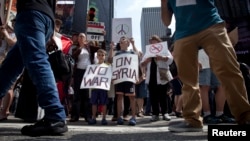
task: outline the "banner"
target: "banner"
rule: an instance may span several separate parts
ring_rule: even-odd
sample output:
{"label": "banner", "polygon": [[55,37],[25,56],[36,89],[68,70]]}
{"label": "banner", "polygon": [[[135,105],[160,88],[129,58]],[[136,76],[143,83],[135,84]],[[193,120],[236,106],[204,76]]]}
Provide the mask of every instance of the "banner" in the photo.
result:
{"label": "banner", "polygon": [[58,49],[63,51],[63,53],[68,54],[71,46],[72,44],[72,40],[69,38],[68,38],[65,36],[59,33],[55,33],[55,39],[54,37],[55,42],[58,47]]}
{"label": "banner", "polygon": [[119,82],[129,81],[135,83],[138,79],[138,74],[139,62],[138,55],[134,54],[121,54],[113,57],[112,72],[112,79],[114,84],[121,83]]}
{"label": "banner", "polygon": [[144,55],[142,60],[143,60],[150,57],[155,57],[157,55],[165,57],[163,56],[169,56],[169,52],[170,53],[168,49],[168,45],[167,42],[159,42],[161,43],[154,44],[146,45],[146,50],[145,55]]}
{"label": "banner", "polygon": [[130,38],[132,37],[132,19],[130,18],[114,18],[112,22],[112,41],[116,43],[118,43],[121,37],[124,36]]}
{"label": "banner", "polygon": [[87,69],[86,70],[82,81],[81,84],[80,88],[82,89],[87,88],[94,88],[108,90],[110,89],[111,81],[112,72],[111,70],[111,66],[110,66],[106,64],[103,64],[99,65],[88,65]]}
{"label": "banner", "polygon": [[104,35],[105,27],[104,22],[100,22],[88,21],[87,26],[87,40],[90,41],[104,41]]}

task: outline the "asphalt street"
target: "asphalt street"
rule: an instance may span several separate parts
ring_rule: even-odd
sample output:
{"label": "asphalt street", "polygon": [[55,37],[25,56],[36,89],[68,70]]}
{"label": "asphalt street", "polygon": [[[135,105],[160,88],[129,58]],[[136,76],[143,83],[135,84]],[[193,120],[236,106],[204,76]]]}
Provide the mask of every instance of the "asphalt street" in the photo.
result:
{"label": "asphalt street", "polygon": [[101,125],[101,118],[97,119],[97,125],[90,125],[81,118],[80,121],[72,123],[73,122],[68,122],[69,131],[61,136],[47,136],[35,137],[23,136],[19,130],[25,125],[29,124],[31,123],[25,123],[21,120],[10,116],[7,121],[0,122],[0,141],[167,141],[165,140],[172,141],[180,141],[184,140],[186,141],[190,140],[195,141],[207,141],[207,126],[204,126],[204,132],[188,132],[180,133],[170,132],[168,129],[168,125],[172,124],[176,124],[176,123],[181,121],[183,119],[173,117],[171,121],[165,121],[161,120],[156,122],[150,122],[150,116],[146,116],[142,118],[140,117],[137,118],[137,126],[129,126],[127,122],[124,123],[124,125],[117,125],[115,121],[111,121],[111,116],[107,115],[108,125]]}

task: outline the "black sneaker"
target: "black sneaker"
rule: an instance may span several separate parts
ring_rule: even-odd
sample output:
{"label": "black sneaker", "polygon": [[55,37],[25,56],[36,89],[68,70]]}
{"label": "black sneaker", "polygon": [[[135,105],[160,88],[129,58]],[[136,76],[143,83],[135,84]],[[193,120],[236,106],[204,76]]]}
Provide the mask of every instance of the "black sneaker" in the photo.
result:
{"label": "black sneaker", "polygon": [[228,116],[224,114],[220,115],[222,116],[216,117],[220,119],[222,123],[236,123],[235,119]]}
{"label": "black sneaker", "polygon": [[206,124],[217,124],[221,123],[221,120],[218,118],[212,115],[208,115],[208,116],[203,117],[203,123]]}
{"label": "black sneaker", "polygon": [[68,128],[65,121],[58,121],[50,122],[52,121],[45,119],[41,119],[43,120],[40,120],[33,125],[29,125],[25,126],[21,129],[21,133],[24,135],[32,136],[36,136],[51,135],[61,135],[69,130],[68,129]]}

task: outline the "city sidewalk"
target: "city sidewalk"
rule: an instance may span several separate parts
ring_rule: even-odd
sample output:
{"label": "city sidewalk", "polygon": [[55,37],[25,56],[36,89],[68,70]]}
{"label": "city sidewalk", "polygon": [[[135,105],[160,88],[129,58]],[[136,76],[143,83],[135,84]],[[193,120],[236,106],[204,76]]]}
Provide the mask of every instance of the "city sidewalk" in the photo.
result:
{"label": "city sidewalk", "polygon": [[122,125],[117,125],[115,121],[111,121],[111,116],[107,115],[108,125],[101,125],[101,118],[97,118],[97,125],[90,125],[82,118],[77,122],[68,122],[69,132],[65,133],[64,136],[53,136],[31,137],[21,135],[20,130],[23,126],[30,123],[25,123],[21,120],[10,116],[7,121],[0,122],[0,141],[37,141],[35,140],[44,141],[103,141],[160,141],[171,140],[169,141],[176,140],[186,140],[207,141],[207,126],[204,126],[204,132],[192,132],[176,133],[168,131],[168,124],[174,124],[183,119],[172,117],[172,121],[165,121],[161,120],[156,122],[150,122],[150,116],[145,116],[142,118],[137,118],[137,126],[129,126],[127,121]]}

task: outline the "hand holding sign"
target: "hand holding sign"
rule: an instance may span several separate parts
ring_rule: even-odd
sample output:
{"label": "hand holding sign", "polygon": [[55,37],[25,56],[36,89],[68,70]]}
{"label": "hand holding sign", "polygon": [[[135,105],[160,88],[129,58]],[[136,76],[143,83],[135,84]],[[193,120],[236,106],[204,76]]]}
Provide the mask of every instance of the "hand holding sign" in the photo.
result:
{"label": "hand holding sign", "polygon": [[[159,42],[161,43],[151,44],[146,46],[146,51],[144,56],[143,59],[144,61],[147,58],[152,57],[156,57],[157,55],[160,56],[165,57],[170,55],[170,51],[169,53],[167,42]],[[158,59],[160,59],[159,57]]]}

